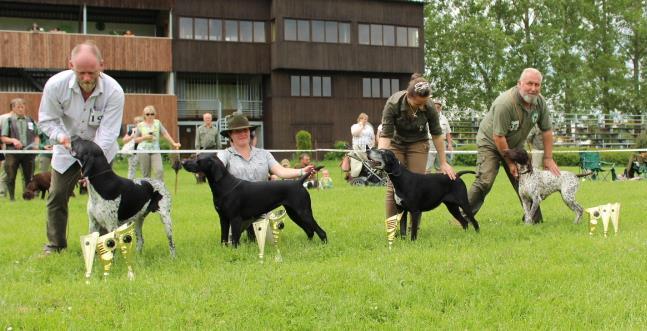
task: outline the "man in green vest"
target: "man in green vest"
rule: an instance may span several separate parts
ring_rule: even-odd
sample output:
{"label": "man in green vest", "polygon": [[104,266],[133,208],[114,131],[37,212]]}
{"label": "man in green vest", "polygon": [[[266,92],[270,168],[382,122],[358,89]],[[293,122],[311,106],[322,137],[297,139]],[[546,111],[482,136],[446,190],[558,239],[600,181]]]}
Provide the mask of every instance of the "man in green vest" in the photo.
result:
{"label": "man in green vest", "polygon": [[[0,133],[0,138],[5,145],[7,150],[38,150],[40,141],[38,129],[35,122],[30,117],[26,115],[26,105],[23,99],[18,98],[12,100],[10,104],[11,109],[15,114],[3,121],[2,127]],[[7,154],[4,166],[7,177],[7,190],[11,201],[15,201],[15,182],[18,168],[22,168],[23,178],[23,190],[32,178],[34,169],[35,154]]]}
{"label": "man in green vest", "polygon": [[213,126],[212,115],[209,113],[203,113],[203,124],[198,127],[196,132],[195,139],[195,150],[211,150],[220,149],[220,142],[219,137],[218,130],[214,124]]}
{"label": "man in green vest", "polygon": [[[468,198],[474,214],[479,211],[496,178],[500,165],[503,165],[507,175],[516,192],[518,192],[518,170],[516,164],[510,160],[503,157],[503,152],[508,149],[515,148],[522,148],[530,130],[537,125],[542,132],[544,147],[543,166],[557,176],[561,174],[552,156],[553,140],[551,118],[544,98],[541,94],[542,74],[535,68],[525,68],[522,73],[516,86],[504,92],[496,98],[488,112],[480,124],[476,139],[478,152],[477,159],[476,179],[468,193]],[[541,209],[538,209],[533,218],[533,223],[537,223],[542,221]]]}

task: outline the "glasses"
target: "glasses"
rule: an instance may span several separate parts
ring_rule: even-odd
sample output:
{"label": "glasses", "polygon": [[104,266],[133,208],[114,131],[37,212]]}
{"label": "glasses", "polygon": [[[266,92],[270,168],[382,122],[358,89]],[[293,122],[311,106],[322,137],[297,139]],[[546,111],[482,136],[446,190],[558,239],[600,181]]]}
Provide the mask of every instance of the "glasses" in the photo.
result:
{"label": "glasses", "polygon": [[155,116],[155,113],[146,113],[145,116]]}

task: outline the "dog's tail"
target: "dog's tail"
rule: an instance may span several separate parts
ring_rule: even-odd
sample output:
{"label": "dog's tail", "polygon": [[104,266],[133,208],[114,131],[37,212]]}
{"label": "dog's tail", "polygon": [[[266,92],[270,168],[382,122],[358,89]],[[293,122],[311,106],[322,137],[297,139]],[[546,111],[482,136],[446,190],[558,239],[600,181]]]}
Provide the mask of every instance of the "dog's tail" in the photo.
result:
{"label": "dog's tail", "polygon": [[588,171],[588,172],[581,174],[576,174],[576,177],[586,177],[592,175],[593,173],[592,171]]}
{"label": "dog's tail", "polygon": [[464,171],[460,171],[456,173],[456,178],[458,178],[464,174],[476,174],[476,172],[471,170],[462,170]]}

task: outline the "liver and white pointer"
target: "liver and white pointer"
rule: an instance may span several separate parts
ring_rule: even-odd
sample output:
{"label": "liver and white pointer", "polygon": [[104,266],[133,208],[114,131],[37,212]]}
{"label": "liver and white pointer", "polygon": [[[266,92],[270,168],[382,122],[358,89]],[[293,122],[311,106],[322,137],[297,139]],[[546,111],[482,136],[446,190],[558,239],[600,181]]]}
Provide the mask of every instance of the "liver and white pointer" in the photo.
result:
{"label": "liver and white pointer", "polygon": [[144,241],[142,233],[142,227],[145,217],[151,212],[158,212],[165,229],[169,244],[171,255],[175,257],[175,246],[172,231],[171,206],[171,196],[162,181],[147,178],[132,180],[120,177],[113,172],[100,147],[92,141],[73,139],[71,154],[81,162],[83,176],[87,177],[89,182],[88,189],[89,195],[87,209],[89,220],[89,232],[99,231],[101,227],[109,232],[113,231],[119,226],[128,222],[135,222],[135,231],[137,239],[137,252],[142,250]]}
{"label": "liver and white pointer", "polygon": [[261,182],[251,182],[239,179],[230,174],[217,156],[213,154],[201,154],[195,159],[183,159],[183,166],[187,171],[195,173],[204,172],[212,192],[214,206],[219,215],[221,230],[221,243],[227,244],[230,226],[232,233],[232,246],[238,246],[242,230],[247,229],[250,223],[261,215],[269,212],[282,205],[291,219],[304,230],[309,240],[316,233],[323,242],[327,242],[326,232],[319,226],[313,216],[310,197],[308,191],[303,187],[303,183],[308,176],[308,173],[296,180]]}
{"label": "liver and white pointer", "polygon": [[479,225],[474,216],[469,205],[465,183],[459,177],[463,174],[476,172],[470,171],[458,171],[456,180],[452,180],[445,174],[429,174],[425,175],[414,173],[403,167],[392,151],[383,149],[370,149],[367,155],[373,166],[386,172],[394,187],[396,204],[404,213],[401,222],[401,235],[406,236],[406,211],[410,212],[412,217],[411,240],[417,239],[417,233],[422,212],[435,209],[440,203],[444,203],[449,211],[461,224],[462,228],[467,229],[469,220],[475,230],[479,232]]}

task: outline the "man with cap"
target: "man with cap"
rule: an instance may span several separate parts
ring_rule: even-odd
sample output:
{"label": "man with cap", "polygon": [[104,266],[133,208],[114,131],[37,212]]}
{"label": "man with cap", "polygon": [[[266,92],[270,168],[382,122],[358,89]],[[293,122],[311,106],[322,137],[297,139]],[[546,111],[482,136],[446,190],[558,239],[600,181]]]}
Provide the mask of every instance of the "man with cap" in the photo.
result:
{"label": "man with cap", "polygon": [[[453,143],[451,133],[451,128],[448,120],[442,113],[442,101],[439,99],[434,99],[434,107],[438,114],[439,118],[439,122],[442,132],[441,136],[444,141],[445,151],[449,152],[453,151]],[[432,136],[430,134],[429,139],[430,152],[428,159],[426,167],[426,172],[428,173],[433,172],[434,169],[438,170],[440,165],[436,162],[437,160],[436,155],[437,155],[435,147],[432,140]],[[451,162],[454,154],[448,153],[446,158],[448,162]]]}

